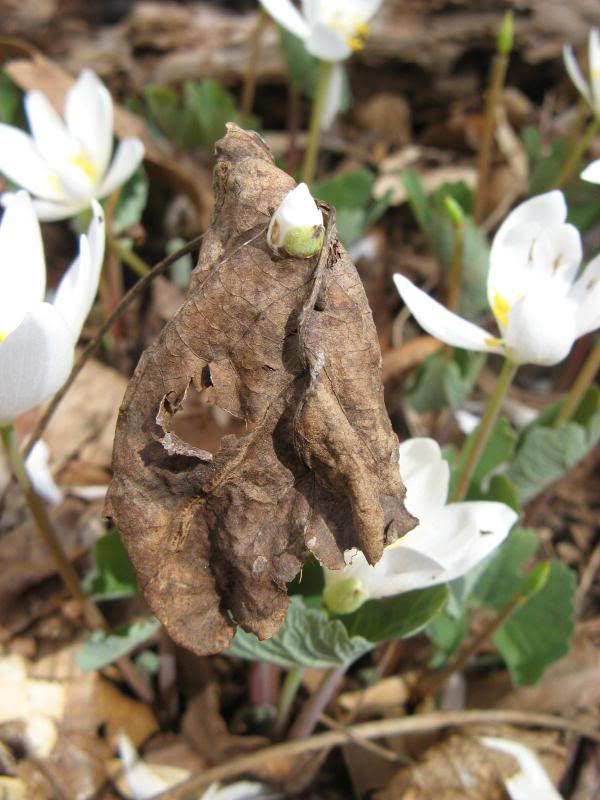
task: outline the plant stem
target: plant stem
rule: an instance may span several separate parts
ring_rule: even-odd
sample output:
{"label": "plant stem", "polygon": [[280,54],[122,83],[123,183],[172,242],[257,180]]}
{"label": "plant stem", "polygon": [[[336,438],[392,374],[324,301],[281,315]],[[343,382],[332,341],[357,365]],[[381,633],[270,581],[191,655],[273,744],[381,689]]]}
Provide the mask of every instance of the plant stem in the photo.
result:
{"label": "plant stem", "polygon": [[105,631],[109,631],[109,627],[103,615],[94,603],[87,597],[82,588],[77,573],[65,553],[47,512],[43,502],[34,489],[29,478],[21,451],[18,444],[13,425],[1,427],[0,432],[3,445],[13,472],[24,494],[27,505],[41,536],[53,559],[57,569],[64,583],[68,590],[81,607],[87,623],[91,628],[100,628]]}
{"label": "plant stem", "polygon": [[283,682],[280,692],[276,718],[273,729],[273,734],[277,737],[281,737],[286,727],[295,698],[301,685],[304,672],[304,667],[295,667],[289,670]]}
{"label": "plant stem", "polygon": [[468,450],[463,450],[463,457],[466,453],[466,459],[456,486],[451,497],[451,502],[459,502],[463,500],[467,493],[472,475],[483,452],[492,431],[504,398],[511,384],[517,370],[518,366],[508,359],[505,360],[494,391],[488,400],[482,420],[477,430],[474,440]]}
{"label": "plant stem", "polygon": [[484,643],[490,639],[494,634],[528,598],[518,592],[505,608],[465,647],[461,650],[450,664],[440,670],[433,673],[422,681],[419,690],[422,695],[431,695],[438,691],[452,675],[463,670],[474,656],[478,653]]}
{"label": "plant stem", "polygon": [[304,158],[303,171],[303,181],[309,185],[314,181],[319,147],[322,118],[334,63],[321,60],[319,64],[319,73],[312,107],[307,147]]}
{"label": "plant stem", "polygon": [[448,309],[452,311],[457,311],[459,305],[462,276],[464,245],[464,225],[453,225],[455,235],[448,289],[447,302]]}
{"label": "plant stem", "polygon": [[306,738],[312,734],[321,714],[330,702],[350,664],[349,662],[345,664],[331,669],[327,672],[318,688],[305,704],[289,730],[287,738],[289,740]]}
{"label": "plant stem", "polygon": [[593,381],[597,372],[600,368],[600,339],[593,347],[586,360],[573,385],[569,391],[557,416],[554,422],[554,427],[557,428],[563,423],[571,419],[578,407],[584,394]]}
{"label": "plant stem", "polygon": [[107,238],[109,246],[120,260],[127,264],[138,277],[142,278],[148,275],[152,270],[147,263],[132,250],[125,245],[117,238],[108,233]]}
{"label": "plant stem", "polygon": [[582,158],[586,152],[592,140],[600,128],[600,115],[590,121],[589,125],[570,152],[564,163],[558,176],[552,188],[556,189],[561,188],[568,182],[578,168]]}
{"label": "plant stem", "polygon": [[498,53],[494,59],[492,67],[489,86],[486,98],[484,121],[478,159],[478,169],[477,186],[474,207],[474,218],[477,225],[481,222],[485,209],[486,193],[488,188],[496,122],[496,109],[500,99],[505,80],[509,60],[508,53]]}
{"label": "plant stem", "polygon": [[256,24],[251,34],[249,55],[244,80],[241,103],[241,110],[243,115],[247,116],[251,114],[253,108],[256,89],[256,76],[257,66],[261,50],[263,33],[269,20],[269,18],[265,10],[261,6]]}

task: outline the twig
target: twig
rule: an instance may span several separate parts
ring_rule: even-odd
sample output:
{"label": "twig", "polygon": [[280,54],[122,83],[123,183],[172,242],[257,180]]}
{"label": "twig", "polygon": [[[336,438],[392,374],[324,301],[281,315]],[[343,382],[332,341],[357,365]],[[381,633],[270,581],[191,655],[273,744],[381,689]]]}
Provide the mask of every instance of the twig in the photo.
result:
{"label": "twig", "polygon": [[245,75],[242,95],[241,108],[243,116],[249,116],[252,112],[256,90],[256,79],[257,67],[262,47],[262,40],[264,31],[269,21],[269,16],[262,7],[259,12],[258,19],[251,35],[250,48],[250,52]]}
{"label": "twig", "polygon": [[305,738],[311,735],[321,715],[337,690],[351,662],[349,662],[340,666],[333,668],[327,672],[319,686],[303,706],[288,733],[288,740]]}
{"label": "twig", "polygon": [[348,743],[352,744],[373,754],[391,763],[406,763],[406,759],[402,757],[397,753],[390,749],[367,740],[358,738],[354,736],[348,726],[341,723],[324,713],[318,719],[329,729],[345,733],[348,738]]}
{"label": "twig", "polygon": [[104,336],[137,296],[142,291],[162,272],[181,257],[196,249],[205,234],[202,234],[168,256],[153,267],[151,271],[137,282],[124,296],[121,301],[102,325],[93,339],[86,345],[74,366],[68,379],[49,404],[32,433],[24,449],[24,457],[27,458],[36,442],[40,439],[55,412],[77,377],[89,359],[99,346]]}
{"label": "twig", "polygon": [[367,740],[435,731],[450,727],[489,724],[507,724],[563,730],[583,736],[600,744],[600,731],[558,716],[515,710],[477,710],[442,712],[363,723],[341,731],[332,731],[316,735],[306,739],[290,741],[257,751],[212,768],[199,775],[195,775],[173,788],[154,796],[153,800],[184,800],[200,789],[214,782],[229,780],[243,774],[251,774],[261,767],[278,759],[288,759],[311,752],[328,749],[348,742],[348,736],[361,740]]}

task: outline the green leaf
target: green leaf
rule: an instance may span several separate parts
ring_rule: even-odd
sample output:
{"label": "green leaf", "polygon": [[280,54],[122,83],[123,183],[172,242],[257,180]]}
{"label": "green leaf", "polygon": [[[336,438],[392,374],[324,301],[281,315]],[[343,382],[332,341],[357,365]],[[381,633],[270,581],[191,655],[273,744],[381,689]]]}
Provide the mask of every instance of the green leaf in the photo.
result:
{"label": "green leaf", "polygon": [[448,598],[448,590],[445,584],[425,589],[408,592],[394,597],[370,600],[366,602],[354,613],[338,617],[342,620],[349,634],[354,637],[361,637],[374,643],[390,639],[404,638],[415,634],[427,625],[443,608]]}
{"label": "green leaf", "polygon": [[305,667],[326,668],[343,665],[353,661],[371,650],[374,644],[359,636],[350,636],[341,620],[331,620],[323,610],[308,608],[299,595],[291,598],[290,603],[284,624],[273,638],[261,642],[254,634],[248,633],[239,628],[226,654],[236,657],[273,663],[286,668]]}
{"label": "green leaf", "polygon": [[550,572],[543,587],[512,615],[496,634],[494,640],[510,670],[513,683],[518,686],[535,684],[549,665],[568,653],[570,641],[574,630],[574,603],[576,584],[574,573],[556,559],[551,566]]}
{"label": "green leaf", "polygon": [[121,188],[114,212],[112,223],[112,230],[115,235],[119,235],[128,228],[140,222],[147,202],[149,183],[144,169],[141,165]]}
{"label": "green leaf", "polygon": [[590,452],[600,440],[600,408],[593,409],[588,406],[580,406],[581,413],[586,415],[585,425],[575,421],[566,422],[556,429],[534,424],[524,432],[516,453],[507,473],[509,478],[517,488],[521,502],[526,503],[558,480]]}
{"label": "green leaf", "polygon": [[138,590],[134,571],[117,530],[113,528],[96,542],[94,552],[95,569],[86,578],[84,584],[85,590],[97,600],[112,600],[136,595]]}
{"label": "green leaf", "polygon": [[[488,475],[502,465],[511,460],[519,437],[510,424],[504,417],[500,417],[496,422],[482,454],[478,461],[471,480],[471,487],[481,487]],[[478,427],[466,440],[460,457],[453,470],[451,482],[450,495],[467,459],[470,452],[475,443]],[[473,499],[469,492],[468,499]]]}
{"label": "green leaf", "polygon": [[435,648],[435,652],[430,665],[433,668],[437,668],[446,662],[449,657],[455,653],[468,632],[467,616],[465,612],[458,617],[452,616],[443,609],[431,622],[427,627],[427,633]]}
{"label": "green leaf", "polygon": [[151,119],[166,136],[170,140],[176,142],[179,136],[179,130],[181,123],[181,113],[179,94],[170,87],[152,83],[144,88],[144,98],[146,102],[148,113]]}
{"label": "green leaf", "polygon": [[522,585],[523,579],[522,569],[525,564],[535,553],[538,547],[538,537],[531,529],[515,528],[497,552],[471,591],[468,602],[472,605],[488,607],[500,612],[509,604]]}
{"label": "green leaf", "polygon": [[76,664],[85,672],[101,669],[126,655],[153,636],[160,627],[160,623],[153,616],[118,629],[108,634],[99,630],[93,632],[85,644],[80,648],[75,657]]}
{"label": "green leaf", "polygon": [[428,357],[417,371],[406,393],[406,398],[410,406],[420,413],[443,410],[449,407],[453,409],[459,408],[471,392],[485,359],[485,354],[455,349],[449,359],[447,351],[441,351]]}
{"label": "green leaf", "polygon": [[372,191],[375,181],[375,175],[366,168],[363,167],[314,184],[311,188],[313,195],[322,201],[331,205],[336,208],[336,222],[341,239],[345,247],[349,247],[364,235],[368,227],[385,211],[389,203],[388,198],[381,198],[376,204],[372,200]]}
{"label": "green leaf", "polygon": [[0,70],[0,123],[12,125],[19,125],[23,120],[21,110],[22,93],[18,87],[4,71]]}
{"label": "green leaf", "polygon": [[319,60],[308,53],[302,40],[279,25],[279,30],[281,50],[287,63],[289,76],[292,83],[298,91],[310,98],[314,97],[319,71]]}
{"label": "green leaf", "polygon": [[256,127],[257,122],[255,118],[242,115],[237,109],[234,97],[217,81],[208,79],[201,82],[187,82],[184,87],[184,109],[190,112],[197,126],[197,141],[191,143],[213,148],[216,141],[224,135],[226,122],[235,122],[246,128]]}
{"label": "green leaf", "polygon": [[410,170],[405,170],[401,175],[401,179],[414,215],[423,233],[429,237],[432,220],[432,216],[429,204],[429,200],[420,177],[414,172]]}
{"label": "green leaf", "polygon": [[502,502],[512,508],[520,514],[522,510],[517,489],[513,482],[505,474],[499,474],[492,477],[489,483],[487,490],[483,490],[480,486],[472,486],[468,494],[469,500]]}

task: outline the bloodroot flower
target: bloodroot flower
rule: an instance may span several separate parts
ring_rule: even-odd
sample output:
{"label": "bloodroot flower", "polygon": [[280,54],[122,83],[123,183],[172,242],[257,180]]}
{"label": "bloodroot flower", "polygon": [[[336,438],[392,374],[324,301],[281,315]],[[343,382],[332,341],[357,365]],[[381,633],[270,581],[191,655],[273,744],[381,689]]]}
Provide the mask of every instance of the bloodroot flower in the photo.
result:
{"label": "bloodroot flower", "polygon": [[488,301],[501,333],[499,337],[490,335],[487,331],[451,312],[400,274],[394,275],[395,284],[404,301],[421,326],[429,333],[449,345],[470,350],[504,354],[514,364],[530,363],[545,366],[555,365],[567,356],[575,340],[600,326],[600,256],[596,257],[578,277],[582,254],[581,236],[574,226],[566,223],[567,207],[561,191],[553,191],[525,201],[511,212],[499,229],[492,244],[487,285]]}
{"label": "bloodroot flower", "polygon": [[10,425],[17,416],[49,399],[65,382],[72,368],[75,347],[82,327],[96,294],[103,259],[105,238],[103,213],[99,204],[92,200],[93,216],[87,235],[80,236],[79,255],[62,278],[52,303],[44,302],[46,286],[46,269],[40,229],[30,197],[26,192],[19,192],[9,201],[0,225],[0,376],[0,427]]}
{"label": "bloodroot flower", "polygon": [[345,552],[347,567],[342,570],[324,570],[326,585],[323,599],[333,613],[350,613],[368,599],[387,597],[448,582],[462,576],[493,552],[505,539],[517,519],[516,512],[503,503],[486,501],[453,503],[448,505],[449,468],[436,441],[426,438],[414,438],[400,445],[401,474],[407,490],[406,508],[419,519],[419,525],[392,545],[385,548],[383,556],[377,564],[370,566],[361,552],[355,549]]}
{"label": "bloodroot flower", "polygon": [[[25,96],[25,109],[31,131],[29,135],[17,128],[0,123],[0,172],[33,195],[33,208],[41,221],[59,220],[70,217],[89,207],[93,199],[100,199],[110,194],[129,179],[138,167],[144,157],[144,145],[137,137],[121,140],[109,165],[113,145],[113,104],[109,92],[94,72],[84,69],[66,96],[64,120],[57,114],[44,94],[38,91],[30,91]],[[2,203],[6,205],[12,194],[2,194]]]}

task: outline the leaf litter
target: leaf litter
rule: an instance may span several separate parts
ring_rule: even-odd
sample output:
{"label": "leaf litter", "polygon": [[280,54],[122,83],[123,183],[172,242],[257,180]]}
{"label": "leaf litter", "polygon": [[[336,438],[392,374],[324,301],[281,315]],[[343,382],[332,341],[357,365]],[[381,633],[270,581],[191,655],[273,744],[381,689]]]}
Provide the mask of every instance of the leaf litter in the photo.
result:
{"label": "leaf litter", "polygon": [[[237,623],[263,640],[272,637],[282,624],[288,605],[286,586],[297,574],[311,551],[328,568],[342,568],[344,550],[358,546],[374,564],[385,547],[416,524],[403,505],[405,490],[399,476],[398,443],[385,410],[381,377],[381,352],[367,299],[355,268],[338,239],[333,212],[329,207],[326,240],[321,256],[306,260],[276,257],[265,243],[269,218],[294,181],[277,167],[261,137],[229,124],[226,136],[217,144],[214,220],[205,238],[186,302],[142,357],[124,399],[117,427],[108,510],[121,532],[147,603],[176,642],[202,655],[226,649]],[[189,444],[176,434],[176,417],[189,392],[210,392],[215,405],[246,423],[245,435],[224,437],[215,454]]]}

